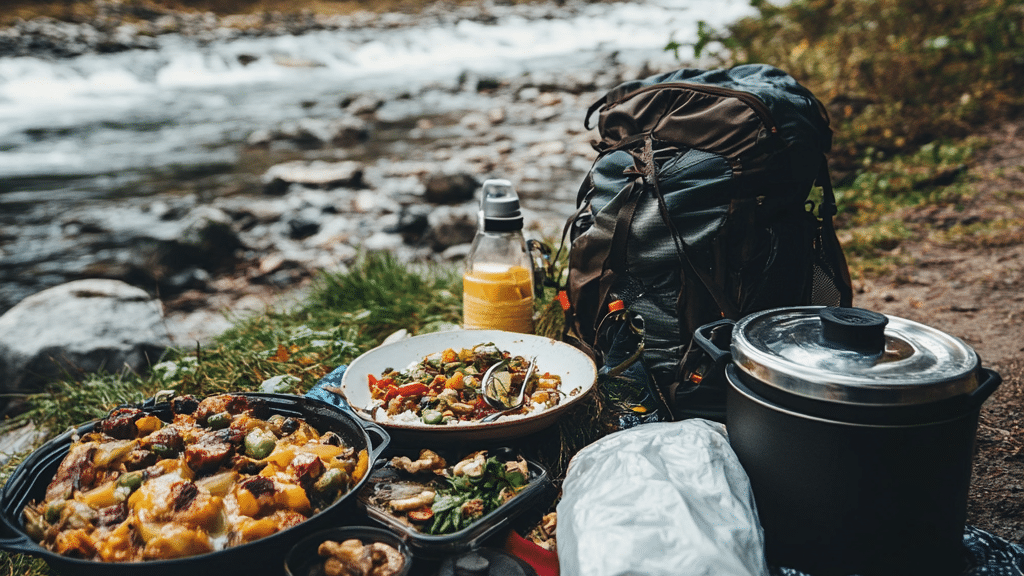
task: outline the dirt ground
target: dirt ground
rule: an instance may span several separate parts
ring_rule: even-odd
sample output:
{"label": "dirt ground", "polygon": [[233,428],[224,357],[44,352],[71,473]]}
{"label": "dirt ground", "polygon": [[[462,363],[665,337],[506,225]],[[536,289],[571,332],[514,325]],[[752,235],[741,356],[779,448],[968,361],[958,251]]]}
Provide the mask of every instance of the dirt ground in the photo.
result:
{"label": "dirt ground", "polygon": [[881,278],[855,281],[854,305],[927,324],[963,339],[979,353],[983,365],[1001,374],[1002,384],[982,407],[966,522],[1013,542],[1024,543],[1024,343],[1024,224],[1024,139],[1024,121],[1003,127],[989,134],[996,144],[979,155],[968,168],[967,175],[976,194],[962,209],[909,209],[903,221],[929,222],[941,227],[1006,219],[1013,223],[988,242],[972,244],[929,241],[906,242],[897,249],[913,259],[913,264]]}

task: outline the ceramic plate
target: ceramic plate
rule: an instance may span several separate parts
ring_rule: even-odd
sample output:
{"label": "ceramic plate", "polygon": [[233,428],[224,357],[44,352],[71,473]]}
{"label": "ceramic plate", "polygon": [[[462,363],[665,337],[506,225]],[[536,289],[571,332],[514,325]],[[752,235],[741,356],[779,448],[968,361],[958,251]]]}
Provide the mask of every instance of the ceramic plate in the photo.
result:
{"label": "ceramic plate", "polygon": [[[562,414],[585,397],[593,389],[596,379],[596,366],[588,356],[571,345],[542,336],[489,330],[457,330],[421,335],[383,345],[366,352],[349,365],[342,378],[341,387],[348,401],[360,417],[381,425],[397,440],[422,439],[424,434],[429,435],[431,441],[446,442],[508,440],[537,432],[555,423]],[[367,410],[373,405],[368,384],[369,375],[379,376],[388,368],[402,370],[429,355],[450,348],[457,350],[473,347],[485,343],[494,343],[498,348],[515,356],[537,356],[538,371],[562,376],[561,389],[564,395],[559,405],[535,414],[523,415],[509,415],[490,423],[470,422],[442,426],[419,423],[397,423],[387,420],[376,420]]]}

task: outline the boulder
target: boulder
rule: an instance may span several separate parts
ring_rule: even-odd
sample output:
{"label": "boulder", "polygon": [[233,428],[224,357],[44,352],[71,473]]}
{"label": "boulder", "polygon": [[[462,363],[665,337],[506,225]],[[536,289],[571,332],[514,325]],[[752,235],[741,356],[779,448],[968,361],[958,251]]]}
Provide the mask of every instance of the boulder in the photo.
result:
{"label": "boulder", "polygon": [[0,388],[4,393],[41,391],[46,382],[67,375],[74,377],[97,371],[115,372],[125,369],[142,372],[157,360],[172,341],[163,322],[160,303],[143,290],[120,281],[104,279],[85,279],[62,284],[31,295],[0,316]]}

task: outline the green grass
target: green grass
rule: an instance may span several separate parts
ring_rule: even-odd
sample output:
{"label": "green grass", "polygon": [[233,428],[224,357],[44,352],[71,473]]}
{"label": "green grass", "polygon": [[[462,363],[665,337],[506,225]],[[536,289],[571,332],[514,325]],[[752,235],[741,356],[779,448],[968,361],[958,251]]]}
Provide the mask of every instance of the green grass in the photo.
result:
{"label": "green grass", "polygon": [[[853,275],[883,274],[908,261],[895,250],[903,241],[929,238],[951,243],[996,246],[1022,242],[1017,218],[950,227],[901,222],[910,210],[930,207],[959,209],[974,195],[966,174],[972,160],[988,144],[976,136],[981,127],[1019,116],[1024,109],[1024,0],[793,0],[780,7],[765,0],[750,0],[757,14],[717,29],[700,22],[695,51],[726,67],[749,62],[768,63],[788,72],[820,98],[828,109],[835,135],[830,161],[837,179],[838,228],[845,232]],[[671,41],[665,49],[678,50],[679,44]]]}
{"label": "green grass", "polygon": [[[458,266],[410,266],[385,253],[371,253],[363,256],[345,273],[319,275],[308,297],[292,308],[238,319],[232,327],[208,345],[192,349],[171,349],[149,374],[93,374],[81,381],[55,381],[46,392],[25,398],[26,411],[4,423],[3,429],[11,429],[30,421],[55,434],[71,426],[102,417],[119,404],[139,402],[163,390],[204,396],[221,392],[258,390],[264,379],[285,375],[290,383],[288,392],[302,394],[326,374],[382,342],[391,333],[404,329],[414,334],[439,330],[461,322],[461,276]],[[0,574],[37,576],[51,573],[45,563],[21,555],[0,552]],[[562,325],[552,315],[554,290],[549,288],[536,306],[548,318],[539,332],[558,337]],[[573,452],[547,446],[551,469],[564,470]],[[0,480],[5,481],[25,454],[21,454],[0,467]],[[577,430],[566,429],[576,450],[585,443]],[[580,418],[586,418],[593,405],[585,402]]]}

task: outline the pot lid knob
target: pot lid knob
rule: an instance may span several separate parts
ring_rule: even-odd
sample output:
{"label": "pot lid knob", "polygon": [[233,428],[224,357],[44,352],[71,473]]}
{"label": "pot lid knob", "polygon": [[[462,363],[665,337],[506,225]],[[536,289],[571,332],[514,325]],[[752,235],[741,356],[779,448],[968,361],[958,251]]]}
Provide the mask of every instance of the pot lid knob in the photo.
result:
{"label": "pot lid knob", "polygon": [[889,320],[885,315],[864,309],[849,307],[829,307],[820,310],[819,317],[822,323],[822,336],[825,345],[835,348],[860,352],[867,354],[882,354],[885,349],[885,336],[884,329]]}

